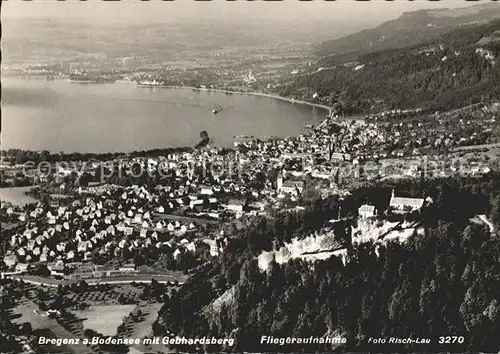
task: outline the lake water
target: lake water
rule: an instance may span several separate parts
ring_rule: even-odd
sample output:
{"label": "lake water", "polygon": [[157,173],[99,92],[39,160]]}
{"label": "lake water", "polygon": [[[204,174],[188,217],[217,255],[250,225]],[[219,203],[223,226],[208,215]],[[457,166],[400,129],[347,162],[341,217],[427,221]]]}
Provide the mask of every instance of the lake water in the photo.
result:
{"label": "lake water", "polygon": [[33,187],[9,187],[7,188],[0,188],[0,201],[10,203],[14,205],[19,205],[21,206],[26,204],[33,203],[37,202],[37,200],[25,194],[28,191]]}
{"label": "lake water", "polygon": [[[92,84],[88,85],[72,83],[63,80],[47,81],[39,79],[2,78],[2,149],[16,148],[36,150],[45,149],[54,152],[124,152],[176,146],[193,146],[200,140],[199,132],[206,129],[215,146],[232,146],[235,135],[252,135],[262,138],[266,136],[288,136],[297,135],[305,131],[304,124],[320,124],[325,117],[325,109],[286,102],[273,98],[186,89],[140,88],[131,83]],[[217,115],[212,114],[212,109],[221,109]]]}

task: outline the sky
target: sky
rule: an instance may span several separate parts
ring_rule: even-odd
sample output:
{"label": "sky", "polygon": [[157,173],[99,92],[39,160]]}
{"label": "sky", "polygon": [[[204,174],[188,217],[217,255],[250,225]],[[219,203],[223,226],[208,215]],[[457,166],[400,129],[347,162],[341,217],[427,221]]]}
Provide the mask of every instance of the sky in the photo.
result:
{"label": "sky", "polygon": [[398,17],[401,13],[420,9],[453,8],[471,6],[465,0],[444,0],[437,2],[421,0],[412,1],[398,0],[390,2],[382,0],[374,0],[367,2],[357,2],[353,0],[338,0],[334,2],[327,2],[318,0],[309,2],[300,2],[296,0],[287,0],[280,2],[268,2],[258,1],[248,2],[243,0],[231,2],[216,0],[209,2],[196,2],[192,0],[178,0],[171,2],[163,2],[159,0],[144,2],[137,0],[122,0],[118,2],[105,2],[101,0],[90,0],[83,2],[75,0],[60,2],[53,0],[35,0],[28,2],[20,0],[3,1],[2,8],[2,19],[12,19],[49,18],[56,21],[65,20],[81,21],[92,23],[128,23],[194,21],[223,21],[227,19],[244,22],[256,22],[265,20],[280,21],[331,21],[360,23],[367,22],[381,22]]}

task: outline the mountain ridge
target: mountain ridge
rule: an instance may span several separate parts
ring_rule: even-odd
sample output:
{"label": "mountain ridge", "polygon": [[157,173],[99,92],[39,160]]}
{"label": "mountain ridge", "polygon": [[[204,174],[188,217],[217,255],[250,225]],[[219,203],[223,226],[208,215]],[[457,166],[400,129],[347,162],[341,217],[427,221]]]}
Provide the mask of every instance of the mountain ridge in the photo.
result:
{"label": "mountain ridge", "polygon": [[469,7],[456,9],[421,10],[406,12],[396,19],[387,21],[374,28],[363,30],[343,37],[321,42],[315,48],[315,54],[320,57],[344,54],[352,52],[362,54],[373,51],[391,48],[404,47],[437,37],[449,31],[462,26],[469,26],[479,24],[500,18],[500,4],[483,4]]}
{"label": "mountain ridge", "polygon": [[432,39],[416,44],[412,44],[402,48],[391,48],[359,54],[343,55],[321,60],[308,72],[289,81],[284,81],[278,90],[280,95],[305,100],[316,100],[320,103],[332,105],[340,103],[345,114],[367,113],[383,109],[414,108],[429,108],[437,110],[445,110],[500,97],[500,68],[497,64],[500,52],[500,19],[480,25],[457,28]]}

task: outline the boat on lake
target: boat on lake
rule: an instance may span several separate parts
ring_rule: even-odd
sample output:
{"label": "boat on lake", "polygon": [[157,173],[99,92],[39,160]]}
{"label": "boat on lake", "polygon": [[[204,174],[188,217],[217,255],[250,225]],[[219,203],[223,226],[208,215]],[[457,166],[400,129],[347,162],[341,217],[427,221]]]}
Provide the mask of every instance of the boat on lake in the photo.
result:
{"label": "boat on lake", "polygon": [[156,79],[152,80],[140,80],[137,82],[137,86],[140,87],[167,87],[164,82],[157,81]]}

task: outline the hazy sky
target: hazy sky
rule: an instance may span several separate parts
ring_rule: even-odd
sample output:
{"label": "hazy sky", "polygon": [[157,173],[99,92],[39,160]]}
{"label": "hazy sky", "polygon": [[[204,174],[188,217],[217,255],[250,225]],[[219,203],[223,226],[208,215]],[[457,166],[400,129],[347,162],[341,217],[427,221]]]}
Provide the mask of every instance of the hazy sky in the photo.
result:
{"label": "hazy sky", "polygon": [[192,0],[176,0],[172,2],[162,2],[158,0],[153,0],[149,2],[141,2],[137,0],[122,0],[118,2],[105,2],[101,0],[89,0],[85,2],[70,0],[63,2],[58,2],[54,0],[34,0],[30,2],[24,2],[20,0],[3,1],[2,8],[2,18],[7,19],[18,18],[34,18],[38,17],[49,18],[56,20],[69,19],[79,19],[85,22],[122,22],[126,23],[135,22],[173,22],[186,20],[207,21],[220,21],[229,18],[243,21],[259,21],[260,19],[290,21],[308,21],[312,19],[318,21],[332,21],[361,23],[365,21],[383,21],[397,17],[403,12],[421,9],[442,8],[453,8],[471,6],[463,0],[442,0],[438,2],[431,2],[423,0],[411,1],[399,0],[391,2],[380,0],[373,0],[369,2],[357,2],[353,0],[338,0],[334,2],[328,2],[317,0],[310,2],[300,2],[296,0],[289,0],[274,3],[258,1],[248,2],[241,0],[230,2],[219,0],[208,2],[196,2]]}

